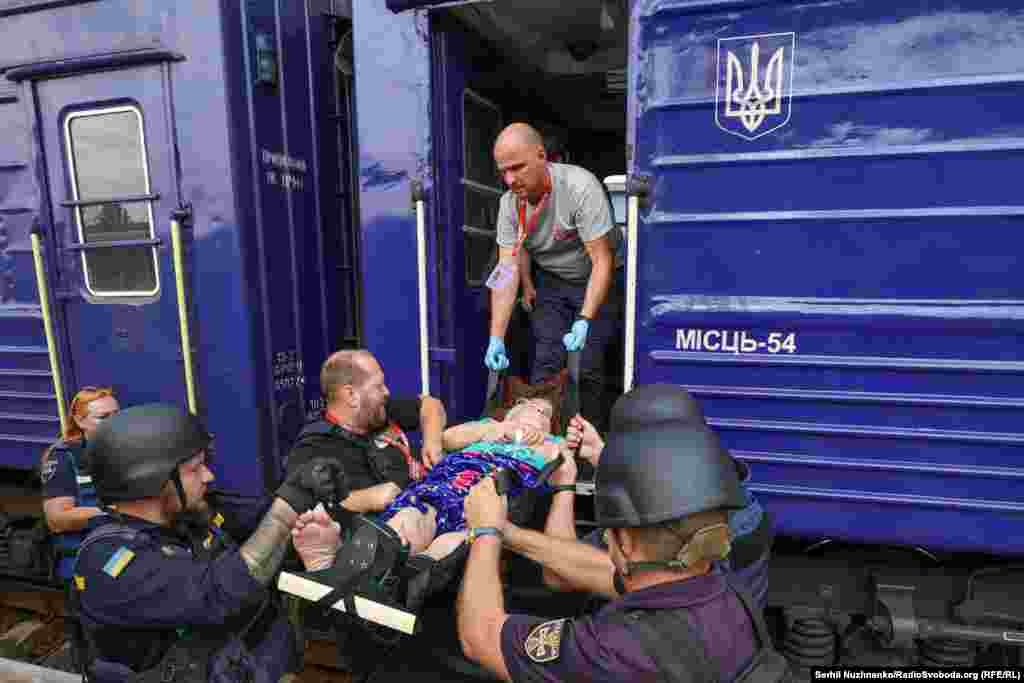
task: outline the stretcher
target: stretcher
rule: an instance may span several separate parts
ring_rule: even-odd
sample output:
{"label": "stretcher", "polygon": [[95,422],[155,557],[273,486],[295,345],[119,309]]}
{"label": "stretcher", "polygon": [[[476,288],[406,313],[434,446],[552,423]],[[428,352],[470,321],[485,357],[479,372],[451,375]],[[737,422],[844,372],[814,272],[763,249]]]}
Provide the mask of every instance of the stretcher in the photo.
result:
{"label": "stretcher", "polygon": [[[391,569],[403,560],[398,559],[394,532],[382,525],[361,516],[359,524],[345,543],[359,548],[354,559],[346,559],[348,566],[338,567],[336,562],[329,575],[322,572],[281,572],[276,585],[280,591],[314,602],[319,606],[356,616],[365,621],[407,635],[418,633],[418,615],[395,600],[383,583],[393,581],[409,580]],[[569,352],[567,358],[568,379],[561,397],[560,414],[563,420],[555,428],[564,432],[570,419],[579,412],[579,352]],[[501,373],[491,370],[488,380],[484,417],[494,416],[500,408],[500,395],[503,379]],[[516,522],[529,518],[538,489],[531,489],[510,501],[510,516]],[[502,468],[494,476],[499,495],[512,490],[516,473]],[[543,483],[564,461],[560,454],[540,471],[539,481]],[[460,564],[458,572],[448,572],[452,578],[460,572],[468,553],[457,550],[452,553]],[[369,576],[378,571],[382,576]]]}

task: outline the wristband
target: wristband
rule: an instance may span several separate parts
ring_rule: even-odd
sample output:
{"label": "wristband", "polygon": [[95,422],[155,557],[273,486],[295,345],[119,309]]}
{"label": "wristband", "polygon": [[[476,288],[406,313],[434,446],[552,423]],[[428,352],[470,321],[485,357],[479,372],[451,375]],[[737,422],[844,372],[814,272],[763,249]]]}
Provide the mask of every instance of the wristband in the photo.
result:
{"label": "wristband", "polygon": [[569,491],[575,494],[576,492],[576,484],[566,484],[562,485],[555,485],[551,486],[552,492],[557,493],[565,491]]}
{"label": "wristband", "polygon": [[469,531],[467,540],[469,544],[473,543],[475,539],[483,536],[492,535],[497,537],[501,542],[503,539],[503,533],[500,529],[493,527],[472,527]]}

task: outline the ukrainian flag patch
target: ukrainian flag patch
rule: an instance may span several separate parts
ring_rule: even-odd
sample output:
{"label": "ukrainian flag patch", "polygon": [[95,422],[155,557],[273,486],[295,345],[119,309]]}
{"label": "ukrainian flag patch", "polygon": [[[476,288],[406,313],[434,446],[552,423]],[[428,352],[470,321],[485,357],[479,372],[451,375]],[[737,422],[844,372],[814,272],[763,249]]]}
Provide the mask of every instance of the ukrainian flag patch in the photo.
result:
{"label": "ukrainian flag patch", "polygon": [[103,568],[103,571],[113,578],[117,578],[124,569],[132,560],[135,556],[134,552],[125,546],[121,546],[109,559]]}

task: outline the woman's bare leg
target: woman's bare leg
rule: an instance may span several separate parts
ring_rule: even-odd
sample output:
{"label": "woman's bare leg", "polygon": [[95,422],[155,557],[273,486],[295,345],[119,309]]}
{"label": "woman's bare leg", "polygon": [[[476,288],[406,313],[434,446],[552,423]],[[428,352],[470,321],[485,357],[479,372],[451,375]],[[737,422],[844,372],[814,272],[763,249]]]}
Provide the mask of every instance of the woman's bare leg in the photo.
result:
{"label": "woman's bare leg", "polygon": [[436,533],[436,511],[432,506],[427,506],[428,511],[424,514],[414,507],[405,508],[397,512],[386,524],[396,531],[405,543],[409,544],[409,554],[413,555],[424,552],[433,541]]}
{"label": "woman's bare leg", "polygon": [[422,553],[436,560],[440,560],[447,556],[462,544],[466,539],[468,535],[466,531],[459,531],[455,532],[449,532],[438,536]]}

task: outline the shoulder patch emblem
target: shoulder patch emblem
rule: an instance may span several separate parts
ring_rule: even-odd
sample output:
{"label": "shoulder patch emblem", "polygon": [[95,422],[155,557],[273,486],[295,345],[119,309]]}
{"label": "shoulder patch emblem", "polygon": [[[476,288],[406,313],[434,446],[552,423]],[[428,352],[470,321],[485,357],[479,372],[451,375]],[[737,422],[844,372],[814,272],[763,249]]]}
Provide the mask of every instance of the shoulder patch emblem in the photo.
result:
{"label": "shoulder patch emblem", "polygon": [[125,546],[121,546],[109,559],[103,568],[104,572],[113,578],[117,578],[124,569],[135,557],[135,553]]}
{"label": "shoulder patch emblem", "polygon": [[524,642],[524,650],[531,660],[538,663],[545,663],[553,661],[559,657],[561,640],[566,619],[563,618],[542,623],[533,628]]}
{"label": "shoulder patch emblem", "polygon": [[57,458],[52,452],[47,455],[45,460],[42,464],[40,474],[41,481],[44,485],[53,477],[56,472],[57,466]]}
{"label": "shoulder patch emblem", "polygon": [[177,552],[173,546],[167,545],[163,545],[160,549],[163,554],[167,557],[173,557]]}

